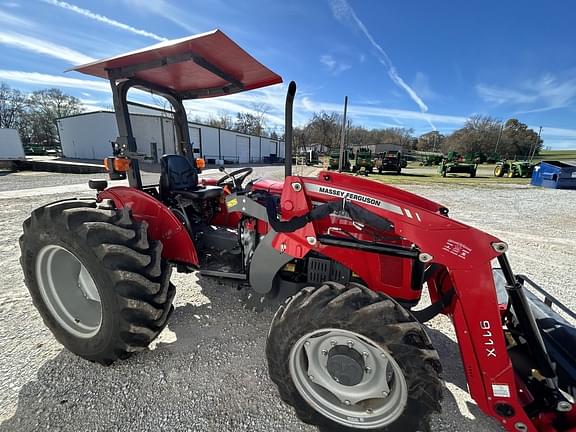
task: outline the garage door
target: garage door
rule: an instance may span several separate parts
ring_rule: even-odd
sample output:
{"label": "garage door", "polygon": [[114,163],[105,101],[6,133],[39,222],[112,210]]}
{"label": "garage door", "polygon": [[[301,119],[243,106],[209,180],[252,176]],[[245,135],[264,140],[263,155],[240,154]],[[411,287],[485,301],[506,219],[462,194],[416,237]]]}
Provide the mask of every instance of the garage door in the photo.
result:
{"label": "garage door", "polygon": [[239,163],[249,163],[250,159],[250,140],[248,137],[240,136],[236,136],[236,147]]}

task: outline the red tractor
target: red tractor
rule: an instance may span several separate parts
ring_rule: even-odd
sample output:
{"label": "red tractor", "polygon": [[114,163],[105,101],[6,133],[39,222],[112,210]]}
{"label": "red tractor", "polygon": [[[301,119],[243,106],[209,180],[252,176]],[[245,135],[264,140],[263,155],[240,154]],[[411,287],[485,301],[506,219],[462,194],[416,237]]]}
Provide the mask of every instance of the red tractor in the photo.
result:
{"label": "red tractor", "polygon": [[[553,304],[574,319],[574,314],[544,292],[544,303],[525,288],[542,291],[527,278],[514,274],[506,257],[507,244],[495,237],[451,219],[446,207],[405,191],[364,179],[324,170],[312,178],[291,175],[292,107],[296,86],[290,82],[286,103],[286,173],[284,181],[246,180],[252,168],[237,169],[216,180],[198,180],[201,164],[191,149],[183,100],[220,96],[280,83],[282,78],[256,61],[219,30],[78,67],[78,71],[110,80],[119,132],[113,169],[126,172],[130,186],[109,187],[104,180],[89,182],[96,199],[66,199],[37,208],[24,223],[21,261],[29,291],[47,326],[67,349],[83,358],[106,365],[145,349],[166,325],[176,288],[169,282],[172,269],[246,281],[261,299],[287,298],[273,319],[265,348],[270,374],[282,398],[301,420],[325,431],[426,431],[431,413],[439,411],[442,393],[441,362],[422,324],[439,313],[449,316],[454,324],[470,393],[481,409],[511,431],[576,432],[576,412],[573,405],[576,392],[576,330],[552,309]],[[164,97],[173,105],[179,153],[162,156],[159,184],[142,185],[138,156],[128,111],[127,91],[134,86]],[[433,302],[425,309],[415,310],[425,289]]]}

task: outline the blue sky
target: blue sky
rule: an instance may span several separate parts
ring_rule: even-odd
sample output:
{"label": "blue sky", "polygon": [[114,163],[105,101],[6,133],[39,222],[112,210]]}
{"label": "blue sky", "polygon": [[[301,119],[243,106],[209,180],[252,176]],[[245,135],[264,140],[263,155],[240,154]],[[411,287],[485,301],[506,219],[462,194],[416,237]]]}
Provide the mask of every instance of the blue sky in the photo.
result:
{"label": "blue sky", "polygon": [[[576,58],[573,54],[576,43],[576,3],[544,1],[503,2],[422,1],[404,2],[335,0],[300,1],[230,0],[185,1],[171,0],[108,0],[92,1],[30,0],[24,1],[0,0],[0,80],[25,91],[56,86],[80,98],[88,110],[111,107],[111,97],[106,82],[65,70],[74,65],[148,46],[162,40],[182,37],[219,28],[253,55],[288,81],[294,79],[299,84],[296,107],[296,123],[304,123],[315,110],[340,111],[345,94],[349,96],[349,115],[355,123],[370,127],[408,127],[422,134],[434,128],[446,134],[460,126],[469,115],[488,114],[501,119],[515,117],[535,128],[543,125],[544,146],[555,148],[576,148]],[[284,84],[242,94],[188,103],[190,114],[205,117],[210,113],[250,111],[262,103],[268,108],[267,123],[272,128],[282,131]],[[143,102],[161,103],[135,91],[134,99]]]}

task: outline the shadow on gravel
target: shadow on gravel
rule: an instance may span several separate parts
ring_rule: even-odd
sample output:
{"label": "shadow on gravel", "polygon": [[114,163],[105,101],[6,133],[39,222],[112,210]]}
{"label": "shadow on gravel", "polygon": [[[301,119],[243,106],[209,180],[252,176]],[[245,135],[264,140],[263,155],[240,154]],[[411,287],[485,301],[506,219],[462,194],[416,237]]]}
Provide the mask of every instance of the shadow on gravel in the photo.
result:
{"label": "shadow on gravel", "polygon": [[[69,431],[138,430],[156,431],[177,430],[206,431],[275,431],[312,432],[317,430],[299,422],[292,410],[280,401],[276,389],[268,379],[264,350],[268,326],[280,302],[276,301],[263,305],[259,313],[244,307],[245,293],[236,291],[235,284],[199,277],[198,284],[209,302],[197,306],[197,289],[190,288],[191,284],[176,282],[181,291],[177,307],[171,317],[168,326],[153,350],[148,350],[108,367],[90,363],[64,350],[39,368],[36,379],[21,387],[16,414],[0,425],[0,432],[51,430]],[[490,419],[481,414],[477,407],[445,390],[442,415],[433,418],[433,431],[463,431],[486,432],[501,430]],[[466,392],[466,384],[456,344],[440,332],[428,328],[431,338],[440,353],[446,381]]]}
{"label": "shadow on gravel", "polygon": [[[274,310],[267,308],[261,313],[254,313],[243,308],[233,285],[201,278],[198,282],[209,302],[204,304],[190,303],[177,307],[171,317],[167,328],[153,350],[146,350],[124,361],[118,361],[108,368],[88,362],[64,350],[38,368],[36,377],[20,388],[15,414],[0,425],[0,431],[114,431],[118,430],[175,431],[287,431],[310,432],[315,430],[300,423],[287,407],[278,399],[276,390],[268,380],[264,352],[265,338]],[[197,287],[192,294],[191,284],[180,284],[181,296],[184,300],[197,298]]]}

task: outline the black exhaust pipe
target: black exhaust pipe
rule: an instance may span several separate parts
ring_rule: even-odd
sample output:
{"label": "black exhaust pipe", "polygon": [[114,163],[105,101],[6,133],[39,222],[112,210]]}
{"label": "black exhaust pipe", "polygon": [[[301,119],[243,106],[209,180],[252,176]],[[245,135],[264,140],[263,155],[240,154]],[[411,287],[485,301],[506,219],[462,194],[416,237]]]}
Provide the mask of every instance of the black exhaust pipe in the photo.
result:
{"label": "black exhaust pipe", "polygon": [[293,104],[296,91],[296,83],[292,80],[289,84],[286,98],[285,111],[285,134],[284,138],[285,144],[285,177],[292,176],[292,152],[293,130],[293,126],[292,122],[293,116]]}

